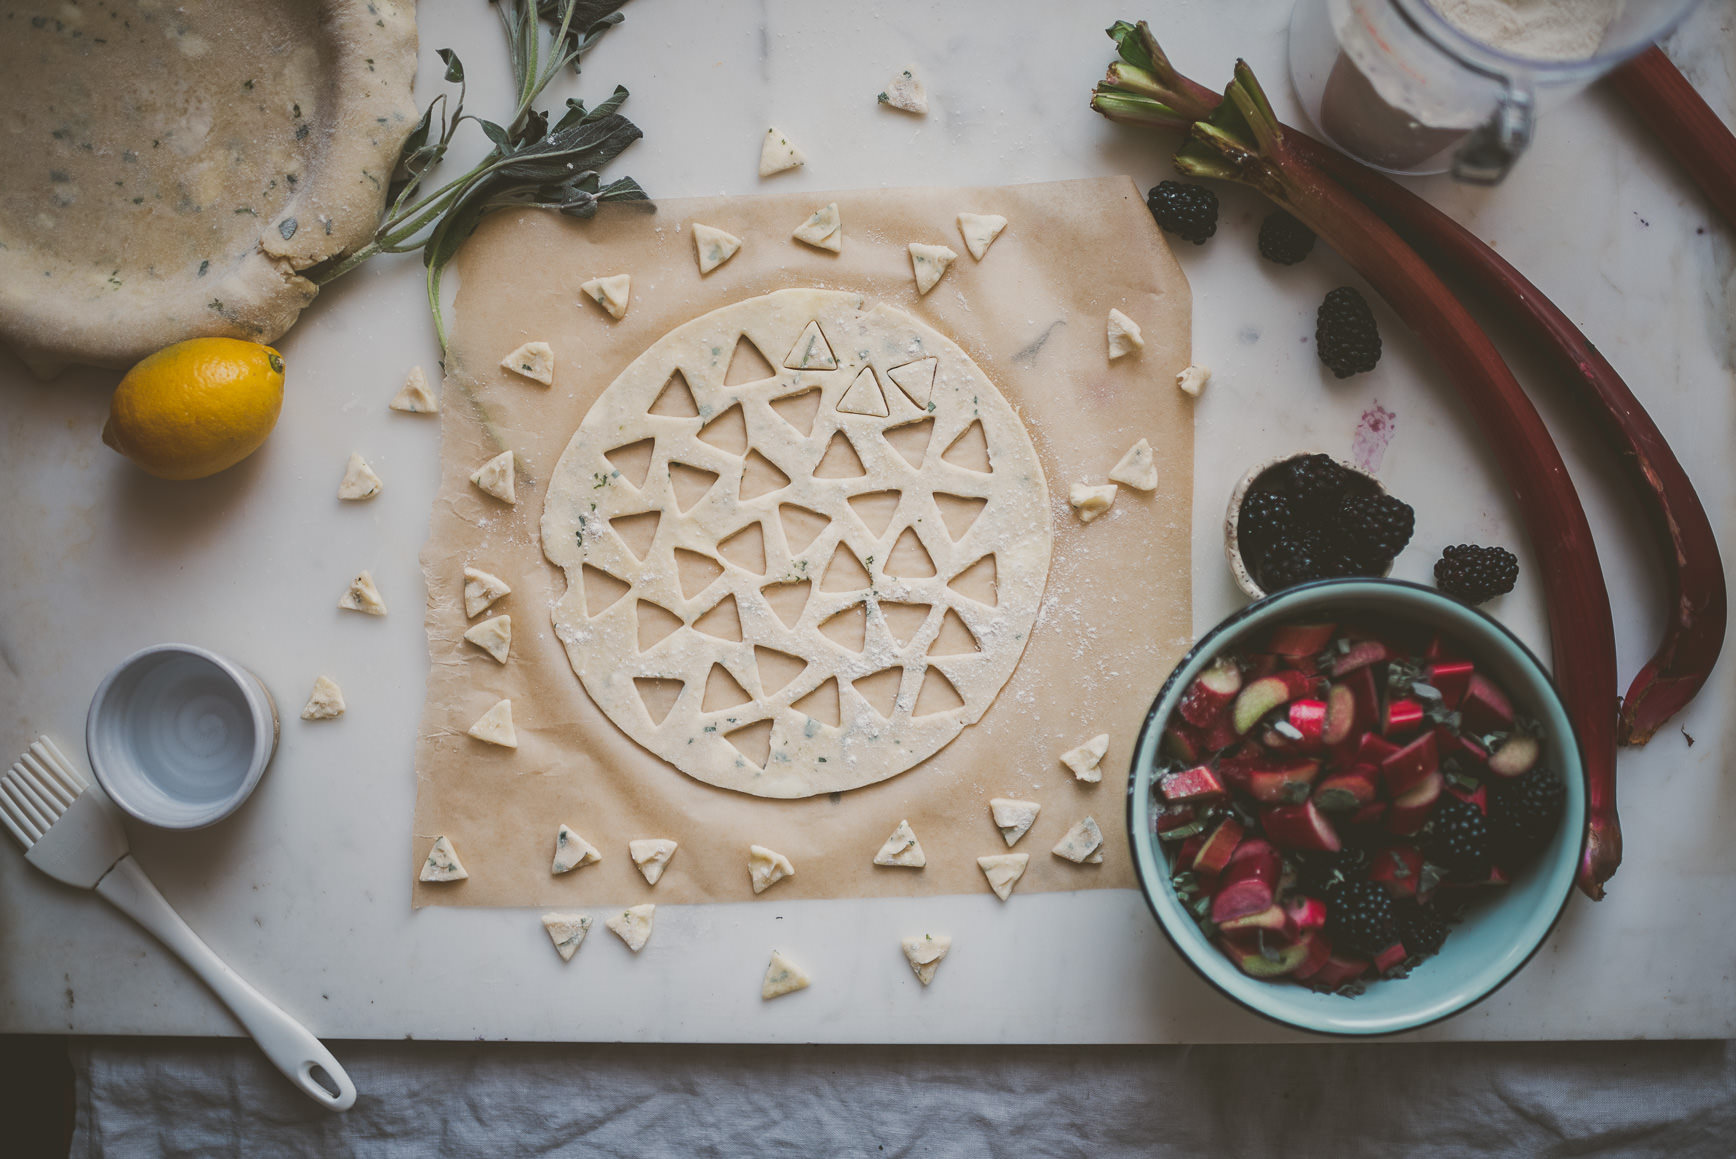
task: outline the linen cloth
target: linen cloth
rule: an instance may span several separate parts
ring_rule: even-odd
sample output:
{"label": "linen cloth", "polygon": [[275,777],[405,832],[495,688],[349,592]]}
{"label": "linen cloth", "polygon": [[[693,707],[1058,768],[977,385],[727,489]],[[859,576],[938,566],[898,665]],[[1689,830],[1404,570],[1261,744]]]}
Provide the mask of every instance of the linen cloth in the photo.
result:
{"label": "linen cloth", "polygon": [[1736,1044],[1720,1042],[1093,1047],[808,1047],[333,1043],[362,1094],[351,1112],[334,1116],[300,1095],[244,1040],[74,1039],[78,1108],[71,1156],[281,1156],[290,1159],[417,1156],[837,1156],[841,1157],[1138,1156],[1432,1157],[1532,1156],[1728,1157],[1736,1152]]}

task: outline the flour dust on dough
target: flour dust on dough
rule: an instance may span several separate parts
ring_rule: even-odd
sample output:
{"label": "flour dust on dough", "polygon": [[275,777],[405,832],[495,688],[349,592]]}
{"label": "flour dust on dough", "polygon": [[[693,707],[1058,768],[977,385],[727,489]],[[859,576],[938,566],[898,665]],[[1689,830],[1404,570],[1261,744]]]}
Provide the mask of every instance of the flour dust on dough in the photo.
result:
{"label": "flour dust on dough", "polygon": [[1046,480],[1023,422],[987,376],[955,343],[900,310],[844,291],[782,290],[721,308],[673,330],[636,359],[596,400],[550,478],[541,527],[545,553],[566,572],[567,590],[554,609],[555,629],[584,688],[615,724],[644,747],[700,781],[762,797],[797,798],[876,784],[931,757],[986,711],[1021,659],[1043,595],[1052,547]]}

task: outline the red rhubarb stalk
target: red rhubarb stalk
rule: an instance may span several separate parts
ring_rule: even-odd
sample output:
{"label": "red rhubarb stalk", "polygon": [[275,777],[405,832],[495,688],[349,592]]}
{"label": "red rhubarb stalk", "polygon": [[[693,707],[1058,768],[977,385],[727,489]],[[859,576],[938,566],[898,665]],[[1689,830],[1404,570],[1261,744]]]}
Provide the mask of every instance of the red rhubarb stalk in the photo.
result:
{"label": "red rhubarb stalk", "polygon": [[1736,138],[1656,45],[1610,73],[1609,81],[1654,137],[1662,142],[1732,228],[1736,228]]}
{"label": "red rhubarb stalk", "polygon": [[[1462,393],[1507,472],[1539,557],[1557,562],[1542,575],[1550,616],[1557,682],[1581,743],[1588,791],[1588,836],[1578,884],[1594,900],[1620,861],[1620,833],[1615,808],[1615,650],[1609,601],[1589,524],[1548,429],[1484,332],[1420,256],[1380,219],[1303,157],[1275,116],[1250,68],[1238,61],[1235,80],[1210,120],[1196,120],[1175,164],[1186,174],[1236,181],[1263,192],[1324,238],[1377,290],[1416,333]],[[1189,119],[1200,103],[1197,92],[1163,85],[1136,60],[1113,83],[1151,84],[1158,92],[1145,96],[1144,123],[1156,124],[1165,116]],[[1141,112],[1138,90],[1116,94],[1107,114]],[[1148,52],[1156,48],[1147,30],[1139,29]],[[1167,68],[1159,53],[1146,59]]]}
{"label": "red rhubarb stalk", "polygon": [[[1578,384],[1602,434],[1648,509],[1669,590],[1663,638],[1627,688],[1618,722],[1618,744],[1643,745],[1700,691],[1720,655],[1727,622],[1726,583],[1716,538],[1695,489],[1661,432],[1612,366],[1570,319],[1524,276],[1468,230],[1404,187],[1306,135],[1286,128],[1286,138],[1296,153],[1328,174],[1370,206],[1434,266],[1474,283],[1480,297],[1517,322],[1551,357],[1570,384]],[[1108,30],[1123,54],[1094,96],[1093,106],[1112,119],[1186,133],[1191,122],[1208,118],[1223,98],[1175,71],[1146,25],[1121,23]],[[1712,173],[1729,173],[1720,190],[1736,207],[1736,142],[1665,58],[1660,66],[1649,51],[1626,69],[1642,73],[1658,91],[1648,108],[1667,108],[1676,119],[1674,144],[1689,143]]]}

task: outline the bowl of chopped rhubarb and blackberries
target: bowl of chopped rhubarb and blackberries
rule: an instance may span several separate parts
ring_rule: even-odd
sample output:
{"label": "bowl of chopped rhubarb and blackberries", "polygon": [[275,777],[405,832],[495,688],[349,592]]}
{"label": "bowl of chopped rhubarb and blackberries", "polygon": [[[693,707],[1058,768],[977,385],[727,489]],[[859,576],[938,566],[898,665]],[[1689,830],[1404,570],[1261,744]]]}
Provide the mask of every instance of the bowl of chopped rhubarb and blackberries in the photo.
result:
{"label": "bowl of chopped rhubarb and blackberries", "polygon": [[1427,1025],[1478,1002],[1516,973],[1544,941],[1565,907],[1580,855],[1586,807],[1580,752],[1557,693],[1539,661],[1510,631],[1479,611],[1427,587],[1384,579],[1338,579],[1291,588],[1240,611],[1203,636],[1165,683],[1141,732],[1129,785],[1129,825],[1142,889],[1162,929],[1194,969],[1225,994],[1263,1016],[1310,1031],[1348,1035],[1386,1034]]}

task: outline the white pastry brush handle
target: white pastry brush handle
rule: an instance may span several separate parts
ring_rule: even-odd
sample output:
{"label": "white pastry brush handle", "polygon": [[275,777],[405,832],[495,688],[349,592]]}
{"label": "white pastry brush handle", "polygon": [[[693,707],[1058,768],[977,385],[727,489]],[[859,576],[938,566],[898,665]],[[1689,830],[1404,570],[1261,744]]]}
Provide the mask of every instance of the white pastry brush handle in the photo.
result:
{"label": "white pastry brush handle", "polygon": [[[182,920],[130,855],[121,858],[95,887],[95,892],[143,927],[177,955],[209,986],[258,1044],[270,1061],[308,1096],[332,1110],[347,1110],[354,1102],[357,1090],[337,1060],[311,1032],[258,992],[226,964]],[[315,1080],[312,1072],[317,1066],[338,1089],[334,1092]]]}

